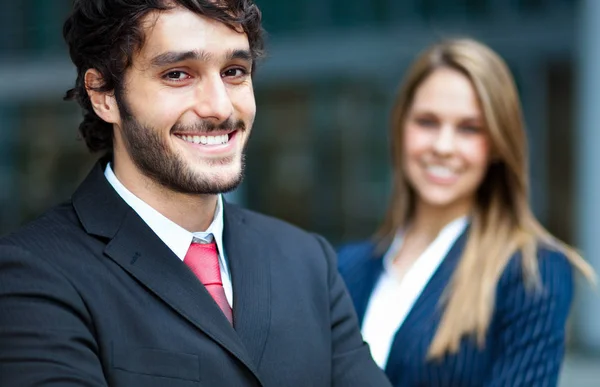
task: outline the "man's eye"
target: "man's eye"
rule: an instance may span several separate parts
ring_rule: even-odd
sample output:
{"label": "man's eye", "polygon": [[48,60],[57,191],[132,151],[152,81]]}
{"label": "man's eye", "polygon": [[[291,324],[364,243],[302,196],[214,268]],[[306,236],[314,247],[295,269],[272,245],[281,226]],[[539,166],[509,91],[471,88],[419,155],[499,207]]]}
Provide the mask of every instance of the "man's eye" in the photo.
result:
{"label": "man's eye", "polygon": [[247,74],[247,72],[245,69],[241,68],[232,68],[227,70],[223,73],[224,78],[225,77],[241,77]]}
{"label": "man's eye", "polygon": [[172,80],[183,80],[188,78],[189,76],[185,72],[181,71],[173,71],[169,72],[163,76],[167,79]]}

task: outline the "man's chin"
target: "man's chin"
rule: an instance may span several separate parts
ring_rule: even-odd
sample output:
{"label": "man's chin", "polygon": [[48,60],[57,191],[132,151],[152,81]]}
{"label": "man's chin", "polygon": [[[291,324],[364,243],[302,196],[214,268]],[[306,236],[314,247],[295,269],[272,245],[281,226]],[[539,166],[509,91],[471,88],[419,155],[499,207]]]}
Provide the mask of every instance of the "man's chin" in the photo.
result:
{"label": "man's chin", "polygon": [[242,180],[241,178],[234,181],[210,182],[200,189],[197,193],[200,194],[209,194],[207,195],[214,194],[212,195],[220,194],[224,194],[233,191],[238,188]]}
{"label": "man's chin", "polygon": [[238,168],[230,171],[220,171],[216,173],[199,173],[195,176],[198,183],[198,193],[213,194],[227,193],[236,189],[241,183],[243,179],[242,168]]}
{"label": "man's chin", "polygon": [[236,189],[241,183],[243,179],[243,175],[241,169],[234,175],[219,178],[214,181],[214,186],[220,193],[224,193],[232,191]]}
{"label": "man's chin", "polygon": [[219,163],[198,163],[194,164],[188,163],[187,167],[180,168],[181,176],[170,176],[168,184],[165,180],[163,184],[169,188],[182,193],[191,194],[217,194],[229,192],[237,188],[240,184],[243,177],[244,163],[240,160],[226,160],[229,162]]}

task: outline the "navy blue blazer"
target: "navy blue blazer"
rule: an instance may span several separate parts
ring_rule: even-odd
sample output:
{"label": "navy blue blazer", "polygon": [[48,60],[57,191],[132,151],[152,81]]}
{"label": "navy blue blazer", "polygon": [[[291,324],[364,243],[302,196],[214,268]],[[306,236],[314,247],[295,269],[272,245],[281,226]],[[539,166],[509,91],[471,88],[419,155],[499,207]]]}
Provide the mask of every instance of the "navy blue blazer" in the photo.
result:
{"label": "navy blue blazer", "polygon": [[[495,305],[484,348],[479,348],[473,338],[464,338],[457,353],[436,361],[426,361],[426,354],[439,324],[442,312],[439,306],[439,300],[457,265],[464,247],[466,237],[466,233],[460,236],[426,286],[404,322],[394,337],[385,371],[393,385],[406,387],[419,386],[556,386],[565,345],[565,325],[572,299],[574,284],[572,267],[563,254],[545,249],[539,251],[539,268],[543,289],[537,292],[524,287],[520,255],[515,255],[508,264],[498,283]],[[363,242],[344,246],[339,251],[339,268],[349,290],[362,326],[368,302],[375,285],[383,270],[381,254],[377,254],[373,242]]]}

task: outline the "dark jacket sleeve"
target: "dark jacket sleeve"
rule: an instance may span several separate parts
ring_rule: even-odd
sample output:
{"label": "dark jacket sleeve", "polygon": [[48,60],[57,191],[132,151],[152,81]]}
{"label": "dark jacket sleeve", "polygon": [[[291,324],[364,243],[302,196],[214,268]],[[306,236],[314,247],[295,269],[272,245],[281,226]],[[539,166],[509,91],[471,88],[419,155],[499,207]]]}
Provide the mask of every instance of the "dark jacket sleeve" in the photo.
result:
{"label": "dark jacket sleeve", "polygon": [[317,237],[324,251],[328,261],[328,274],[332,337],[332,375],[333,379],[332,386],[337,387],[353,387],[392,386],[383,372],[376,364],[371,357],[368,345],[363,341],[355,311],[343,281],[338,271],[336,255],[331,246],[322,237]]}
{"label": "dark jacket sleeve", "polygon": [[539,261],[540,289],[529,289],[524,285],[521,261],[518,257],[510,262],[500,281],[497,295],[496,326],[494,342],[498,343],[494,349],[495,355],[492,371],[485,386],[556,386],[565,347],[565,326],[573,295],[573,269],[565,256],[557,252],[541,251]]}
{"label": "dark jacket sleeve", "polygon": [[94,337],[91,319],[83,301],[76,290],[65,277],[41,257],[34,256],[22,248],[10,245],[0,244],[0,386],[34,386],[107,386],[97,353],[98,349]]}

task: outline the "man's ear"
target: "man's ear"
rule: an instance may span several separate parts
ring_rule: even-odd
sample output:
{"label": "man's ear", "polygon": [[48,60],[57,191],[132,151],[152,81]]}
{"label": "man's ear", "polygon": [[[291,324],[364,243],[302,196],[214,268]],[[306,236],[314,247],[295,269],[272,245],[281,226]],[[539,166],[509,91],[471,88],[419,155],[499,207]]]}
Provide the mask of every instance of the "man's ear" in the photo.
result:
{"label": "man's ear", "polygon": [[99,91],[98,88],[104,83],[103,78],[99,71],[93,68],[87,70],[85,74],[84,80],[86,91],[90,99],[93,108],[95,112],[100,118],[109,123],[115,124],[120,122],[120,114],[117,103],[115,98],[114,91]]}

